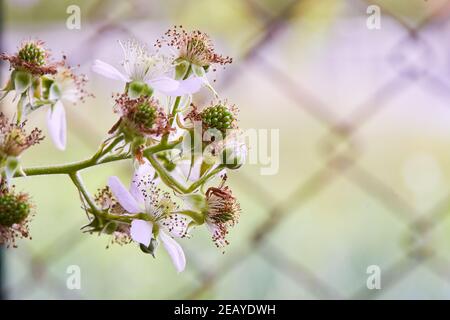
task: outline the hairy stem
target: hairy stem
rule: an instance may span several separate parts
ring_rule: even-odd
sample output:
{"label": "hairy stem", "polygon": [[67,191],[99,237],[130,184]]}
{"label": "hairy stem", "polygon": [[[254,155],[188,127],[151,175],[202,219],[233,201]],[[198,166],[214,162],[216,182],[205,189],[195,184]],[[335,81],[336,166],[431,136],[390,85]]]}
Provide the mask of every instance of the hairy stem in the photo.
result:
{"label": "hairy stem", "polygon": [[[99,161],[94,157],[84,160],[67,164],[57,165],[44,166],[31,168],[26,168],[22,171],[28,176],[44,175],[61,174],[72,174],[82,170],[102,164],[123,160],[130,159],[133,157],[128,154],[122,154],[120,155],[111,155],[103,158]],[[180,140],[174,142],[169,144],[163,144],[161,143],[155,146],[147,148],[144,152],[144,154],[149,155],[162,151],[166,150],[171,149],[178,144]],[[22,176],[19,172],[14,177],[20,177]]]}

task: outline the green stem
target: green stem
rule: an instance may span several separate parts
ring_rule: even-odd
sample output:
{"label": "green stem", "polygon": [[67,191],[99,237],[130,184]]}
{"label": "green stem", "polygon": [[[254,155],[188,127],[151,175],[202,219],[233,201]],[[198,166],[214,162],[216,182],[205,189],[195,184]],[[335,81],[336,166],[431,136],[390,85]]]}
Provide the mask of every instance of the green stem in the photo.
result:
{"label": "green stem", "polygon": [[[72,174],[82,170],[102,164],[123,160],[129,159],[133,156],[125,154],[120,155],[112,155],[105,157],[99,161],[94,157],[84,160],[67,164],[59,165],[41,166],[43,167],[26,168],[23,170],[26,176],[47,175],[56,174]],[[144,152],[145,155],[151,155],[155,153],[173,148],[175,146],[180,142],[181,138],[180,139],[169,144],[159,144],[155,146],[147,148]],[[16,173],[15,177],[21,177],[20,173]]]}
{"label": "green stem", "polygon": [[201,178],[192,184],[191,185],[186,191],[185,193],[191,193],[195,191],[206,182],[211,178],[221,171],[225,168],[225,165],[221,164],[223,165],[220,165],[214,169],[209,173],[205,175]]}
{"label": "green stem", "polygon": [[[38,167],[30,168],[26,168],[23,170],[27,176],[43,175],[60,174],[71,174],[87,168],[102,164],[131,158],[131,155],[115,155],[104,158],[101,162],[96,163],[96,159],[89,159],[71,163],[62,165],[54,165]],[[16,174],[16,177],[21,177],[20,175]]]}
{"label": "green stem", "polygon": [[168,174],[163,166],[154,158],[152,154],[150,154],[144,153],[145,156],[149,161],[158,174],[162,181],[179,193],[185,193],[187,192],[186,188],[177,181],[169,174]]}
{"label": "green stem", "polygon": [[[169,126],[171,127],[173,124],[178,111],[178,108],[181,101],[181,96],[177,96],[173,107],[171,112],[171,116],[169,120]],[[182,80],[186,80],[189,76],[191,72],[193,66],[189,65],[188,70],[187,68],[186,72],[182,78]],[[162,137],[162,141],[163,143],[167,143],[169,137],[169,133],[167,133]]]}
{"label": "green stem", "polygon": [[98,209],[94,202],[94,201],[87,190],[83,182],[79,173],[75,172],[70,174],[69,175],[72,181],[80,193],[95,215],[100,214],[101,214]]}
{"label": "green stem", "polygon": [[103,156],[107,154],[118,144],[125,139],[123,135],[120,135],[116,137],[110,142],[105,146],[103,142],[98,152],[91,158],[97,160],[101,158]]}

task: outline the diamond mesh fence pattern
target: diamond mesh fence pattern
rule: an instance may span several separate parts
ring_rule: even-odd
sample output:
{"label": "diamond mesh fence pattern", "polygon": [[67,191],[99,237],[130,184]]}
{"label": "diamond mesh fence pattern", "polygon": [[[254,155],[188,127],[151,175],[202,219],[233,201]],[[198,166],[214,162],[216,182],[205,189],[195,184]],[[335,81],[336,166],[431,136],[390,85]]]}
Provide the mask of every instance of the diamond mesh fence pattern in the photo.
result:
{"label": "diamond mesh fence pattern", "polygon": [[[185,273],[176,276],[167,256],[161,253],[156,260],[140,254],[134,246],[104,248],[108,239],[82,234],[79,229],[85,221],[75,190],[65,177],[34,177],[16,184],[32,194],[38,209],[32,229],[34,239],[6,252],[6,294],[12,298],[238,298],[334,299],[339,298],[446,298],[450,296],[450,240],[448,210],[450,199],[450,108],[450,58],[448,45],[450,1],[415,1],[311,0],[259,1],[253,0],[211,1],[172,1],[163,2],[153,1],[79,1],[83,22],[81,30],[72,31],[65,28],[65,2],[7,1],[5,5],[6,24],[4,37],[7,50],[14,50],[17,42],[30,36],[38,36],[47,41],[54,52],[64,51],[72,64],[77,64],[89,75],[96,100],[69,110],[70,152],[57,155],[48,142],[26,155],[25,162],[30,165],[77,160],[92,153],[115,118],[111,113],[110,89],[121,89],[91,73],[89,67],[96,58],[119,62],[120,56],[115,40],[130,37],[149,42],[173,24],[203,29],[216,39],[221,50],[233,56],[235,63],[217,76],[217,90],[241,107],[241,128],[280,128],[280,171],[274,176],[260,175],[259,166],[249,165],[239,172],[231,174],[230,182],[240,200],[243,211],[240,224],[231,232],[231,244],[223,255],[213,247],[206,231],[183,243],[189,264]],[[91,191],[102,186],[110,173],[128,178],[132,168],[122,163],[82,172]],[[82,272],[82,290],[68,290],[66,285],[68,265],[79,265]],[[381,30],[369,30],[366,25],[368,5],[381,7]],[[370,264],[381,267],[381,290],[369,290],[366,284]],[[43,123],[43,116],[37,115],[32,124]],[[206,93],[198,102],[208,102]]]}

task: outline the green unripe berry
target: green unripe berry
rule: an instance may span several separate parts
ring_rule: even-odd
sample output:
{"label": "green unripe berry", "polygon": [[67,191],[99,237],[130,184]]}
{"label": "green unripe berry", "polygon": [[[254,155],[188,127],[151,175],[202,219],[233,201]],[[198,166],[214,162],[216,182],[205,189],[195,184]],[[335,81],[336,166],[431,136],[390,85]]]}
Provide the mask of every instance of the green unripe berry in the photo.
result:
{"label": "green unripe berry", "polygon": [[212,106],[207,108],[202,112],[201,116],[203,121],[207,126],[211,128],[215,128],[223,131],[232,128],[232,123],[234,120],[234,116],[232,112],[226,107],[222,105]]}
{"label": "green unripe berry", "polygon": [[38,66],[41,66],[45,64],[46,54],[46,52],[44,48],[33,42],[29,42],[29,43],[24,44],[22,48],[19,50],[18,54],[19,58],[23,60],[34,64]]}
{"label": "green unripe berry", "polygon": [[7,227],[11,227],[12,225],[20,223],[24,221],[29,215],[31,210],[30,206],[25,199],[21,199],[21,196],[10,194],[0,195],[0,225]]}
{"label": "green unripe berry", "polygon": [[134,122],[139,125],[143,126],[143,127],[148,129],[152,128],[157,116],[157,112],[156,108],[147,103],[144,103],[138,106],[133,118]]}

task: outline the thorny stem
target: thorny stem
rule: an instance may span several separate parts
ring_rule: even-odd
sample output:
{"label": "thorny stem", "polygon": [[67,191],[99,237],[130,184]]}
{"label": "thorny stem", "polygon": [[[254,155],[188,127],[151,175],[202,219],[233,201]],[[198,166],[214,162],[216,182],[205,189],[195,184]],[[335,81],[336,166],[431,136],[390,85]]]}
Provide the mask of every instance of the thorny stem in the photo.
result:
{"label": "thorny stem", "polygon": [[[130,159],[133,157],[128,154],[120,154],[118,155],[112,155],[105,157],[98,162],[96,157],[80,161],[67,164],[59,165],[54,165],[30,168],[26,168],[22,171],[28,176],[42,175],[61,174],[71,174],[92,167],[102,164],[123,160]],[[178,140],[174,142],[169,144],[159,144],[155,146],[147,148],[144,152],[144,154],[153,154],[162,151],[170,149],[177,145],[181,141]],[[20,173],[16,173],[15,177],[21,177]]]}

